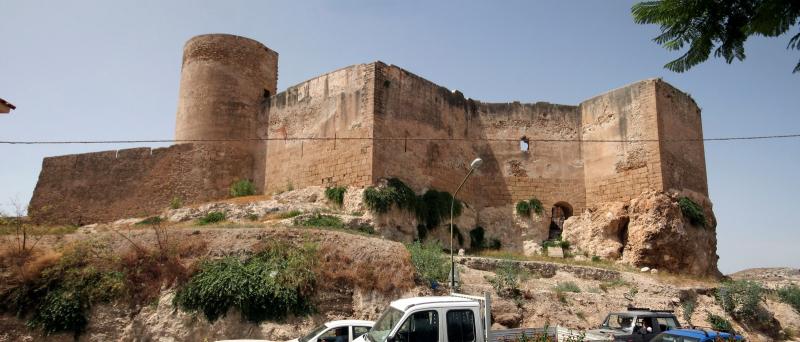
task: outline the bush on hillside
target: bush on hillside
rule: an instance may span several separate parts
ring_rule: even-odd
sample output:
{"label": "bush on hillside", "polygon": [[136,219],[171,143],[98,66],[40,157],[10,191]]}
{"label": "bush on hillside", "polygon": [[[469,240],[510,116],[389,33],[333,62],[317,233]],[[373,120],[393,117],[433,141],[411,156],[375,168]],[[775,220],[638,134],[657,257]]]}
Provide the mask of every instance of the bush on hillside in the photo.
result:
{"label": "bush on hillside", "polygon": [[681,197],[678,202],[678,204],[684,216],[688,218],[692,224],[705,227],[706,223],[706,218],[702,207],[688,197]]}
{"label": "bush on hillside", "polygon": [[281,319],[290,314],[300,315],[309,313],[312,309],[311,299],[316,281],[314,270],[317,262],[316,246],[308,245],[298,248],[285,243],[273,242],[261,252],[244,261],[233,257],[203,262],[198,273],[191,277],[187,283],[177,291],[173,302],[177,307],[191,312],[200,311],[212,322],[223,316],[232,308],[239,310],[246,319],[252,322]]}
{"label": "bush on hillside", "polygon": [[346,192],[346,187],[339,186],[335,187],[330,187],[326,188],[325,193],[326,198],[330,201],[338,206],[342,206],[344,202],[344,196]]}
{"label": "bush on hillside", "polygon": [[443,282],[447,279],[449,272],[448,260],[442,252],[442,246],[437,242],[430,242],[424,244],[420,242],[416,242],[406,245],[411,255],[411,261],[420,277],[422,279],[429,283],[435,282]]}
{"label": "bush on hillside", "polygon": [[254,184],[249,180],[243,179],[245,180],[240,180],[236,181],[231,185],[230,192],[231,197],[236,197],[251,196],[256,194],[256,190]]}

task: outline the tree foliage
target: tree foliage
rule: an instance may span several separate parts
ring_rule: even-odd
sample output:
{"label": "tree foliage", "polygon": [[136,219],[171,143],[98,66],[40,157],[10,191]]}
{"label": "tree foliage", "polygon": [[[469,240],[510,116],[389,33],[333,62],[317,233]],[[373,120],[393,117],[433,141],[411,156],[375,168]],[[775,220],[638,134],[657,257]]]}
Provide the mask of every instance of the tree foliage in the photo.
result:
{"label": "tree foliage", "polygon": [[[787,32],[797,23],[800,16],[800,1],[792,0],[662,0],[658,1],[646,1],[635,4],[632,8],[632,14],[636,24],[660,24],[661,34],[652,39],[658,44],[671,51],[676,51],[688,46],[686,52],[678,58],[666,64],[665,68],[677,72],[683,72],[707,60],[713,52],[715,58],[723,57],[729,65],[734,59],[745,60],[744,42],[751,36],[777,37]],[[790,38],[787,49],[800,50],[800,32]],[[794,68],[793,73],[800,72],[800,62]]]}

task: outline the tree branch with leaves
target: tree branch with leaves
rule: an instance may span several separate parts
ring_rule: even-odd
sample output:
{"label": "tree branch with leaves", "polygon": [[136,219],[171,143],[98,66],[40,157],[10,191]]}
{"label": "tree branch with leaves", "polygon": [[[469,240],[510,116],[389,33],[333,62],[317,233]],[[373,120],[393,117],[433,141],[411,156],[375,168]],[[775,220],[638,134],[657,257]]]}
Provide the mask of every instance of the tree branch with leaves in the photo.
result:
{"label": "tree branch with leaves", "polygon": [[[735,58],[741,61],[745,59],[744,43],[750,36],[778,37],[788,32],[797,24],[800,17],[800,1],[796,0],[662,0],[658,1],[646,1],[635,4],[632,8],[632,14],[636,24],[660,24],[661,34],[652,39],[658,44],[671,51],[678,51],[688,47],[685,53],[678,58],[666,64],[665,68],[677,72],[684,72],[708,59],[713,54],[715,58],[724,58],[729,65]],[[800,31],[789,39],[787,50],[800,50]],[[793,73],[800,73],[800,62],[793,68]]]}

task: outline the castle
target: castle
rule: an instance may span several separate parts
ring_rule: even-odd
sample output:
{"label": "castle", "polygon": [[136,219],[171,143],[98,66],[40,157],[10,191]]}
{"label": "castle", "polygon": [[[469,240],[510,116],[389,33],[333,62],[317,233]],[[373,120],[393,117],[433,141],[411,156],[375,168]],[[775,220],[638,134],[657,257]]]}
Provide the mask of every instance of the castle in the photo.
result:
{"label": "castle", "polygon": [[[515,202],[535,197],[543,202],[546,222],[563,220],[605,202],[628,201],[646,191],[676,191],[706,200],[708,193],[700,109],[691,97],[659,79],[648,79],[606,92],[573,106],[545,103],[486,103],[464,97],[462,93],[446,89],[398,67],[377,62],[341,68],[277,92],[278,54],[255,40],[231,35],[213,34],[193,37],[184,48],[175,134],[176,144],[166,148],[138,148],[45,158],[30,207],[31,213],[46,221],[82,224],[160,212],[176,197],[188,204],[227,198],[230,184],[238,179],[252,179],[259,192],[271,193],[295,187],[342,185],[360,187],[373,185],[385,178],[398,177],[418,192],[429,187],[453,192],[475,157],[481,157],[485,163],[469,180],[458,196],[483,217],[498,217],[492,213],[510,214]],[[485,227],[503,223],[481,222]]]}

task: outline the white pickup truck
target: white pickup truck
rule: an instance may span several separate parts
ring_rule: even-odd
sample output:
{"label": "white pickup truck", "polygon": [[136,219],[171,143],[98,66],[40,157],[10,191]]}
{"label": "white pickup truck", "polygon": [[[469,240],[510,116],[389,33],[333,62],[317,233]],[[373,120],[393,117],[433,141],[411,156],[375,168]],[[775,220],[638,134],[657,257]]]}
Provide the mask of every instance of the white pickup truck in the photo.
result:
{"label": "white pickup truck", "polygon": [[488,294],[482,297],[459,294],[452,294],[448,296],[406,298],[393,301],[376,322],[370,331],[352,342],[479,342],[516,341],[523,333],[528,337],[547,335],[555,341],[608,341],[606,336],[588,336],[565,328],[553,327],[534,329],[517,329],[491,330],[491,299]]}

